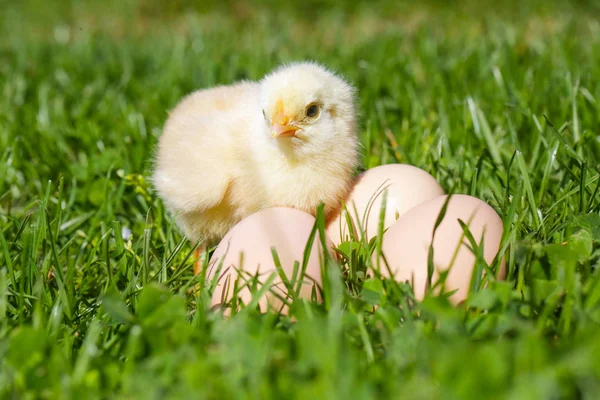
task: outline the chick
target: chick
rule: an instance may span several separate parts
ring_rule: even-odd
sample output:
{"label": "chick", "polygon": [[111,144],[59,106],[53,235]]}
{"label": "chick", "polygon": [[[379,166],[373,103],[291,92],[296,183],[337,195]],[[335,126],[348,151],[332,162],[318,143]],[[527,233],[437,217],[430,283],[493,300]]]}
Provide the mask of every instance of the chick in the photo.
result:
{"label": "chick", "polygon": [[354,170],[358,163],[358,145],[354,99],[356,91],[346,81],[322,66],[311,62],[302,62],[281,66],[256,83],[248,81],[196,91],[184,98],[169,115],[158,144],[152,181],[159,195],[189,240],[195,242],[200,240],[204,248],[215,245],[239,221],[260,209],[279,206],[295,208],[314,215],[319,204],[324,202],[326,218],[331,218],[349,189]]}

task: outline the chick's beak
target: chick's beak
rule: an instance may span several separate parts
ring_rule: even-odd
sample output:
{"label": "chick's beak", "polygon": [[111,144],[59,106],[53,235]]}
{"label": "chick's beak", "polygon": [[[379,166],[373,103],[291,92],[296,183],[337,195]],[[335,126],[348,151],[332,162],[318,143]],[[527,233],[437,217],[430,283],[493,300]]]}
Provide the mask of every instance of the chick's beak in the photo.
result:
{"label": "chick's beak", "polygon": [[296,126],[274,122],[271,127],[271,134],[273,138],[286,137],[293,137],[300,128],[296,127]]}
{"label": "chick's beak", "polygon": [[277,105],[277,110],[275,115],[273,121],[271,128],[271,134],[273,138],[288,137],[294,137],[296,133],[300,128],[290,124],[290,119],[284,114],[283,109],[283,105],[280,100]]}

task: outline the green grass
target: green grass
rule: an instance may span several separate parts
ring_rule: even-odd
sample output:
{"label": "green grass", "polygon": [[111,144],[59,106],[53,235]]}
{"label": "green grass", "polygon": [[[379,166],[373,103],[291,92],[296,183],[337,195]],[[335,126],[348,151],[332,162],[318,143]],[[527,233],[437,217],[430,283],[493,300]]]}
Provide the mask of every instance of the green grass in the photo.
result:
{"label": "green grass", "polygon": [[[310,1],[273,12],[274,1],[263,0],[252,6],[239,2],[223,5],[143,0],[120,2],[20,2],[0,4],[0,42],[0,398],[312,398],[515,399],[600,398],[600,28],[597,2],[511,2],[502,6],[474,1],[450,4],[431,0],[419,6],[385,1],[336,5],[331,1]],[[408,286],[375,278],[366,265],[365,245],[357,245],[344,265],[348,278],[342,282],[336,267],[324,287],[324,304],[294,300],[289,318],[245,309],[226,321],[209,310],[207,287],[196,297],[189,290],[194,284],[192,246],[185,241],[149,184],[152,151],[168,112],[184,94],[201,87],[259,77],[281,62],[312,58],[337,70],[359,87],[360,130],[364,168],[395,162],[411,163],[432,173],[449,193],[466,193],[483,199],[498,211],[506,225],[502,253],[508,257],[508,279],[473,292],[465,305],[455,308],[442,297],[429,295],[421,302],[413,302]],[[122,229],[131,229],[132,238],[123,240]]]}

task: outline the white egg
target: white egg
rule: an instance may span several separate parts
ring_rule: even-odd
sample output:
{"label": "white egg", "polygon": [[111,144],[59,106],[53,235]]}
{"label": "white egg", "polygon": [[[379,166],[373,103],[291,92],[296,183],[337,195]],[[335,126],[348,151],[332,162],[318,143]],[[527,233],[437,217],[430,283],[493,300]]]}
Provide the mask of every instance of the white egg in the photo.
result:
{"label": "white egg", "polygon": [[[381,209],[383,205],[384,191],[387,192],[387,199],[385,203],[384,230],[392,225],[396,219],[414,207],[431,199],[444,195],[443,189],[435,179],[425,171],[416,167],[405,164],[387,164],[370,169],[357,176],[353,187],[345,202],[347,211],[342,210],[334,220],[328,225],[327,232],[336,246],[352,238],[351,231],[355,237],[361,239],[361,232],[365,232],[367,241],[377,235]],[[352,222],[350,227],[346,221],[346,212],[347,212]]]}
{"label": "white egg", "polygon": [[[277,272],[271,248],[275,249],[287,279],[293,281],[294,262],[298,262],[301,269],[305,249],[316,219],[307,213],[289,208],[268,208],[253,214],[243,220],[233,227],[218,245],[208,263],[207,282],[211,280],[222,262],[217,285],[212,297],[211,306],[229,302],[233,298],[234,282],[240,277],[239,286],[243,287],[236,295],[247,306],[252,298],[252,293],[246,283],[252,280],[253,276],[258,273],[260,284],[258,290],[266,282],[272,272]],[[321,286],[321,270],[323,250],[317,233],[312,246],[299,296],[305,298],[311,298],[314,285]],[[285,299],[289,293],[277,273],[270,289],[260,300],[258,304],[263,313],[270,307],[276,311],[288,312],[285,304],[278,296]],[[328,249],[333,245],[328,241]],[[230,310],[224,310],[227,315]]]}
{"label": "white egg", "polygon": [[[450,299],[456,304],[467,298],[472,274],[477,258],[470,249],[470,243],[464,235],[459,219],[465,223],[479,246],[483,245],[483,259],[490,265],[498,253],[503,230],[503,224],[501,218],[493,208],[481,200],[467,195],[452,195],[443,219],[435,232],[433,240],[433,258],[434,272],[432,281],[434,285],[441,272],[451,267],[445,282],[445,292],[457,290]],[[398,281],[408,281],[413,283],[413,290],[418,300],[423,298],[427,285],[428,258],[436,221],[448,196],[442,196],[424,203],[410,210],[394,223],[383,236],[381,253],[385,256],[393,277]],[[377,265],[378,257],[380,272],[385,276],[390,277],[382,258],[373,253],[373,266]],[[504,279],[505,274],[504,262],[501,262],[498,278]]]}

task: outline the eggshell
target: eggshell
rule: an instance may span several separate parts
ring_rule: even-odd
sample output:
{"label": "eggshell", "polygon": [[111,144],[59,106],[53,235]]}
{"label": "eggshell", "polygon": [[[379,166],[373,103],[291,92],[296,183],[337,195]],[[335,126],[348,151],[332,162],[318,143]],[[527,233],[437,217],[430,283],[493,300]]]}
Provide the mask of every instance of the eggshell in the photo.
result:
{"label": "eggshell", "polygon": [[[458,290],[451,298],[454,303],[458,303],[466,299],[469,290],[470,282],[476,259],[458,221],[460,218],[467,226],[480,247],[483,239],[484,258],[489,265],[498,253],[503,230],[502,220],[493,208],[479,199],[465,195],[452,195],[444,217],[435,234],[433,242],[435,272],[432,281],[434,285],[440,273],[452,266],[445,283],[445,291]],[[428,254],[436,221],[448,196],[442,196],[424,203],[410,210],[394,223],[383,236],[381,250],[387,261],[394,278],[398,281],[414,281],[413,289],[416,297],[422,300],[427,284],[427,276]],[[390,276],[382,258],[380,258],[380,270],[383,276]],[[502,262],[499,277],[504,280],[505,275],[504,262]],[[374,253],[372,262],[376,265],[378,255]],[[452,259],[460,244],[460,248],[452,264]]]}
{"label": "eggshell", "polygon": [[[435,179],[425,171],[417,167],[405,164],[388,164],[369,169],[356,177],[353,187],[345,202],[347,211],[341,210],[337,217],[328,225],[327,232],[336,246],[351,238],[351,230],[353,230],[356,237],[360,238],[360,232],[365,231],[368,240],[377,235],[380,213],[383,203],[383,193],[387,190],[386,210],[384,221],[384,229],[390,227],[398,218],[414,207],[431,199],[444,195],[443,189]],[[346,222],[346,211],[351,217],[352,224],[350,228]]]}
{"label": "eggshell", "polygon": [[[207,279],[211,280],[222,262],[219,279],[211,300],[211,306],[220,305],[223,299],[228,301],[232,298],[234,283],[242,270],[239,286],[244,286],[258,271],[260,284],[264,284],[272,272],[277,271],[270,247],[275,248],[283,269],[288,279],[292,280],[293,269],[295,260],[302,266],[303,254],[315,221],[314,217],[304,212],[289,208],[268,208],[255,213],[246,218],[233,227],[217,246],[208,264]],[[320,265],[323,253],[321,244],[317,235],[313,244],[299,297],[310,298],[314,284],[321,285]],[[269,292],[259,300],[259,307],[263,313],[269,307],[286,313],[287,309],[284,304],[272,291],[285,298],[287,291],[278,274]],[[246,305],[252,300],[251,290],[246,286],[238,292],[238,298]],[[225,310],[226,315],[231,310]],[[332,245],[329,240],[328,247]]]}

